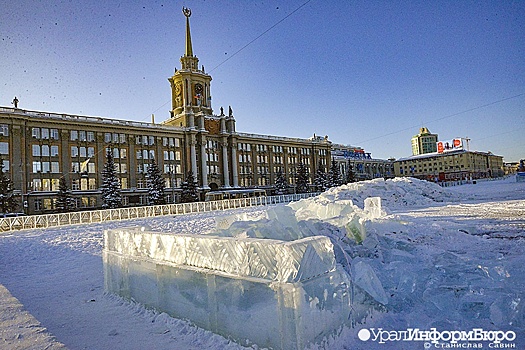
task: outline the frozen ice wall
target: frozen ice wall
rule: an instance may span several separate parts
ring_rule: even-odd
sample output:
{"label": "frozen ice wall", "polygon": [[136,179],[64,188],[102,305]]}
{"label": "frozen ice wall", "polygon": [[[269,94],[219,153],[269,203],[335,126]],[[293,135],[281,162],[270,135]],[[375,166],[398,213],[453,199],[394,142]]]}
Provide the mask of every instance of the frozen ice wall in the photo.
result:
{"label": "frozen ice wall", "polygon": [[291,241],[252,238],[238,239],[231,237],[192,235],[173,235],[143,231],[139,229],[109,230],[105,232],[103,257],[106,290],[155,308],[177,318],[188,319],[199,326],[217,333],[243,342],[248,340],[262,347],[278,349],[302,349],[309,344],[313,344],[334,333],[351,320],[349,282],[346,274],[336,263],[330,238],[320,236],[303,238]]}

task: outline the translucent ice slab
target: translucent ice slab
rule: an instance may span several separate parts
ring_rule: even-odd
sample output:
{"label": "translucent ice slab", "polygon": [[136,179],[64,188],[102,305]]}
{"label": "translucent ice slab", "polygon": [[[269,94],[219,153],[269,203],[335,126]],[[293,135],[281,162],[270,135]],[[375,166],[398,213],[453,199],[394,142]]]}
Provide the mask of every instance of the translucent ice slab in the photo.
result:
{"label": "translucent ice slab", "polygon": [[217,333],[243,342],[247,339],[261,347],[277,349],[302,349],[310,344],[317,343],[351,321],[349,283],[347,275],[335,262],[332,244],[327,236],[314,236],[288,242],[270,239],[220,237],[205,235],[173,235],[130,229],[126,230],[109,230],[105,232],[103,257],[106,290],[155,308],[178,318],[189,319],[197,325]]}

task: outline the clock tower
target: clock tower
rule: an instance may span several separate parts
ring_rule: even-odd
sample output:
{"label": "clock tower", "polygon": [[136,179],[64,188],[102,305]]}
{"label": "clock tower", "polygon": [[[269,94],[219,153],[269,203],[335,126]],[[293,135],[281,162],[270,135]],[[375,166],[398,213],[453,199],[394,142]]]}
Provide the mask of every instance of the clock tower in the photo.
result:
{"label": "clock tower", "polygon": [[170,83],[172,92],[172,99],[171,118],[164,122],[164,124],[175,126],[188,127],[195,127],[196,123],[194,118],[196,114],[207,115],[212,115],[210,85],[212,79],[210,75],[206,74],[203,66],[199,69],[199,59],[193,53],[190,30],[190,24],[189,19],[191,15],[191,10],[184,7],[182,11],[186,18],[185,54],[180,58],[181,66],[179,70],[175,69],[174,75],[168,79]]}

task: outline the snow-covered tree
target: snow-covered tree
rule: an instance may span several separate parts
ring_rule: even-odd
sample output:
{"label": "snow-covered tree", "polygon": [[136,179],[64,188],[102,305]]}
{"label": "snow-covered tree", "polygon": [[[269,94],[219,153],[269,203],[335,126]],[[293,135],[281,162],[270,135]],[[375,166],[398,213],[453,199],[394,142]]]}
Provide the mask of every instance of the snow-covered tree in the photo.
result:
{"label": "snow-covered tree", "polygon": [[9,177],[4,171],[4,165],[3,160],[0,156],[0,211],[3,213],[17,212],[16,211],[18,207],[18,203],[13,193],[13,184]]}
{"label": "snow-covered tree", "polygon": [[328,176],[329,187],[336,187],[342,185],[343,181],[342,182],[342,177],[337,163],[333,157],[332,160]]}
{"label": "snow-covered tree", "polygon": [[112,149],[108,147],[106,155],[106,162],[103,169],[102,174],[102,183],[101,190],[102,194],[103,208],[107,208],[111,209],[120,207],[122,203],[121,189],[121,185],[119,180],[117,176],[116,169],[114,161]]}
{"label": "snow-covered tree", "polygon": [[164,191],[165,191],[165,182],[157,165],[155,159],[151,159],[151,161],[148,167],[146,175],[147,184],[148,192],[148,200],[149,204],[154,205],[160,205],[166,203]]}
{"label": "snow-covered tree", "polygon": [[299,193],[305,193],[309,192],[309,178],[308,171],[306,167],[303,163],[301,159],[297,167],[296,182],[296,192]]}
{"label": "snow-covered tree", "polygon": [[59,180],[59,188],[56,199],[56,209],[61,212],[68,212],[74,210],[73,198],[72,193],[68,186],[67,181],[63,175]]}
{"label": "snow-covered tree", "polygon": [[355,178],[354,172],[353,171],[353,167],[350,160],[348,160],[346,176],[346,180],[345,178],[346,183],[352,183],[356,181]]}
{"label": "snow-covered tree", "polygon": [[197,186],[195,178],[192,171],[190,170],[187,175],[184,181],[181,185],[182,192],[181,193],[181,202],[184,203],[195,202],[199,200],[199,196],[197,190]]}
{"label": "snow-covered tree", "polygon": [[326,174],[324,166],[321,160],[319,160],[314,180],[314,186],[316,187],[316,191],[322,192],[328,189],[329,187],[329,183],[327,174]]}
{"label": "snow-covered tree", "polygon": [[288,183],[283,172],[281,168],[279,168],[276,174],[275,185],[275,194],[278,195],[287,194],[288,187]]}

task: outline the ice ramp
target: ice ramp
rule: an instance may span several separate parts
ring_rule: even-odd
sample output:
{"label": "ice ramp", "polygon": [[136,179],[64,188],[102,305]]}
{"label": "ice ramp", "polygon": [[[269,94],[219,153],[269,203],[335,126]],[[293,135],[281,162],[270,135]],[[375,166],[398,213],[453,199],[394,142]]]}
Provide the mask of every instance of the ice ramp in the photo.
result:
{"label": "ice ramp", "polygon": [[143,231],[138,229],[105,230],[103,252],[105,287],[107,291],[135,301],[177,318],[189,320],[198,326],[245,344],[249,342],[272,349],[302,349],[310,344],[319,342],[327,336],[335,333],[349,320],[350,308],[349,281],[344,272],[340,271],[335,262],[332,243],[326,236],[310,237],[290,242],[268,239],[222,237],[202,235],[178,235]]}

